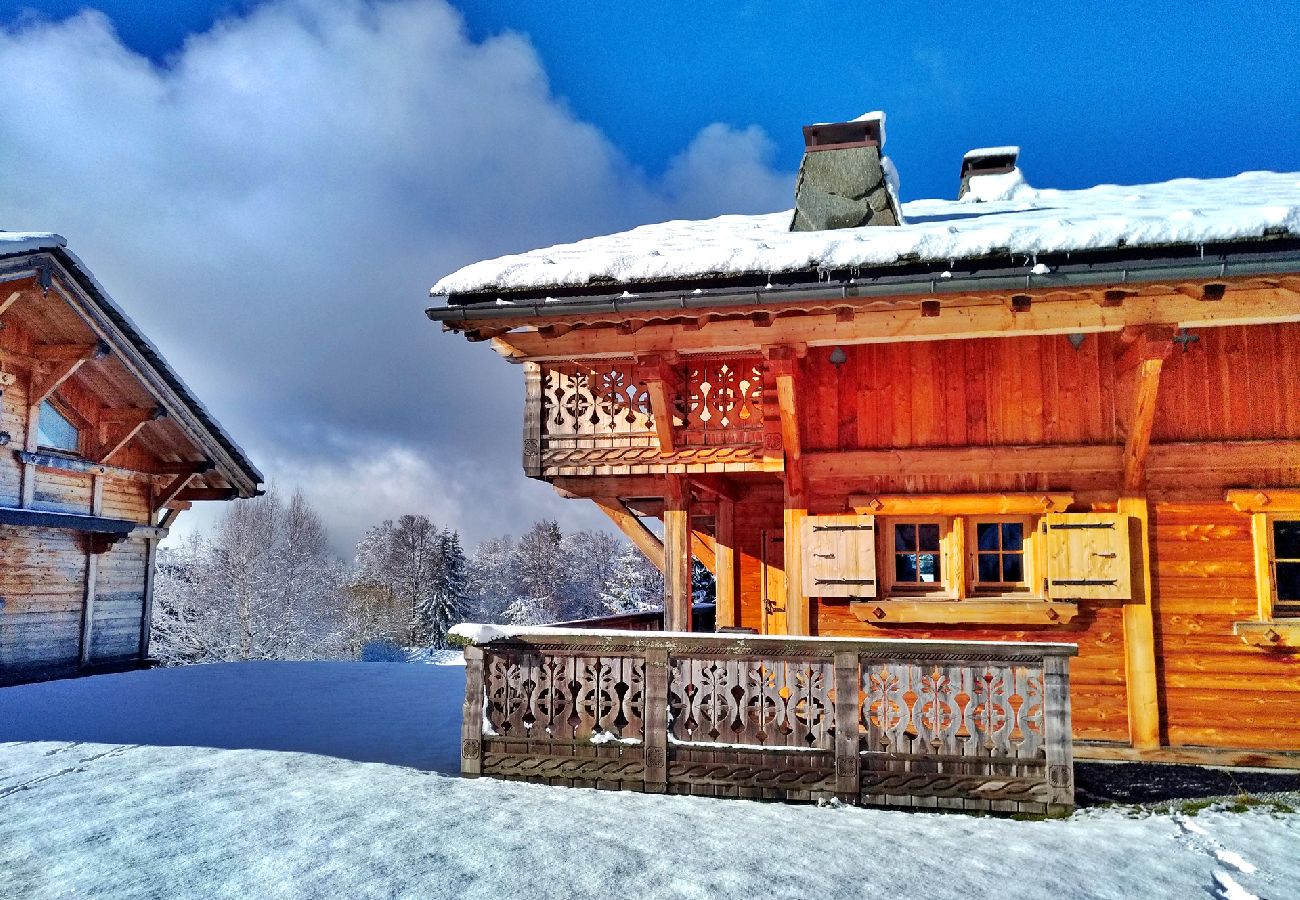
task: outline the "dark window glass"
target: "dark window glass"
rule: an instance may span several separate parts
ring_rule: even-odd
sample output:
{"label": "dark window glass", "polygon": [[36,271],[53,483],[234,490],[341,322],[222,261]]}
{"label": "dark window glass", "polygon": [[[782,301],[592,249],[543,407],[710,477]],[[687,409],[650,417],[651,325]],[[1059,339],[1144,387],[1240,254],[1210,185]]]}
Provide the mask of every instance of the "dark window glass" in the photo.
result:
{"label": "dark window glass", "polygon": [[1274,520],[1273,527],[1274,559],[1281,559],[1300,560],[1300,520],[1280,521]]}
{"label": "dark window glass", "polygon": [[1002,556],[1003,566],[1003,576],[1002,580],[1006,582],[1019,582],[1024,580],[1023,567],[1023,557],[1019,554],[1006,554]]}
{"label": "dark window glass", "polygon": [[1019,522],[1013,522],[1009,523],[1003,523],[1001,527],[1002,535],[1002,549],[1005,551],[1021,551],[1023,546],[1023,524]]}
{"label": "dark window glass", "polygon": [[915,583],[919,581],[916,566],[916,557],[912,555],[908,554],[906,555],[896,555],[895,560],[895,581],[902,583]]}
{"label": "dark window glass", "polygon": [[995,553],[990,554],[982,553],[978,555],[978,578],[980,581],[995,582],[1001,580],[1000,574],[999,555]]}
{"label": "dark window glass", "polygon": [[1300,562],[1277,562],[1276,567],[1276,589],[1278,601],[1300,601]]}
{"label": "dark window glass", "polygon": [[919,549],[925,551],[939,551],[940,531],[939,524],[923,524],[918,526],[919,542]]}
{"label": "dark window glass", "polygon": [[899,551],[916,551],[916,525],[897,525],[894,530],[895,536],[895,549]]}
{"label": "dark window glass", "polygon": [[995,551],[999,549],[998,538],[998,525],[994,523],[980,523],[976,525],[977,537],[977,545],[979,550]]}
{"label": "dark window glass", "polygon": [[38,419],[38,442],[40,446],[76,453],[79,447],[79,430],[47,399],[41,404]]}

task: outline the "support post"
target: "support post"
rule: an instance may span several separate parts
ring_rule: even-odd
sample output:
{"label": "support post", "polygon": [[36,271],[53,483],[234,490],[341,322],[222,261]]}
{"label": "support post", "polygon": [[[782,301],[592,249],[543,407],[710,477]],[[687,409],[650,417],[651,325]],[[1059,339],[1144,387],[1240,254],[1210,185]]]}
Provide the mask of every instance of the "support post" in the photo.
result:
{"label": "support post", "polygon": [[469,645],[464,648],[466,682],[462,719],[461,774],[465,777],[477,777],[482,772],[482,747],[484,706],[484,653],[481,647]]}
{"label": "support post", "polygon": [[139,646],[139,657],[142,661],[147,659],[150,647],[152,614],[156,569],[156,561],[158,540],[154,538],[146,538],[145,578],[141,627]]}
{"label": "support post", "polygon": [[668,650],[663,648],[650,648],[645,651],[645,696],[643,725],[645,760],[644,789],[646,793],[666,793],[667,786],[668,676]]}
{"label": "support post", "polygon": [[672,455],[675,451],[674,420],[675,400],[680,388],[678,374],[674,371],[667,358],[656,355],[640,359],[634,371],[634,378],[644,385],[650,403],[655,432],[659,443],[660,454],[664,456]]}
{"label": "support post", "polygon": [[523,434],[523,466],[526,476],[536,478],[542,476],[542,450],[541,445],[542,433],[544,392],[543,387],[543,375],[540,364],[532,361],[524,363],[525,400]]}
{"label": "support post", "polygon": [[840,801],[857,805],[859,799],[860,765],[861,679],[859,658],[857,652],[837,652],[834,657],[836,794]]}
{"label": "support post", "polygon": [[666,476],[664,504],[665,593],[664,598],[665,630],[686,632],[691,630],[692,607],[691,588],[691,532],[689,520],[689,489],[684,476],[672,474]]}
{"label": "support post", "polygon": [[1074,809],[1074,783],[1069,682],[1069,656],[1052,654],[1044,657],[1044,746],[1047,777],[1050,793],[1049,806],[1068,811]]}
{"label": "support post", "polygon": [[1119,499],[1117,512],[1131,517],[1130,548],[1135,570],[1133,580],[1133,599],[1123,607],[1125,666],[1130,741],[1135,749],[1145,750],[1160,748],[1160,712],[1156,670],[1149,548],[1149,510],[1146,498],[1137,496],[1123,496]]}
{"label": "support post", "polygon": [[803,522],[807,515],[806,502],[803,493],[791,493],[788,481],[783,520],[783,556],[786,591],[786,634],[794,636],[805,636],[810,634],[809,599],[803,593],[802,558],[802,546],[801,537]]}
{"label": "support post", "polygon": [[1120,407],[1120,426],[1125,438],[1122,491],[1129,493],[1141,491],[1145,485],[1147,461],[1154,421],[1160,378],[1164,361],[1172,353],[1174,329],[1166,327],[1126,330],[1121,334],[1121,343],[1128,343],[1115,363],[1120,385],[1131,383],[1131,407]]}
{"label": "support post", "polygon": [[[85,667],[91,663],[94,618],[97,593],[97,575],[99,556],[96,545],[96,535],[86,535],[87,555],[85,577],[82,629],[80,639],[80,666]],[[102,516],[103,476],[92,476],[92,485],[90,511],[91,516]]]}
{"label": "support post", "polygon": [[715,545],[716,624],[718,628],[731,627],[738,625],[738,599],[740,595],[735,540],[735,501],[721,497],[718,504]]}

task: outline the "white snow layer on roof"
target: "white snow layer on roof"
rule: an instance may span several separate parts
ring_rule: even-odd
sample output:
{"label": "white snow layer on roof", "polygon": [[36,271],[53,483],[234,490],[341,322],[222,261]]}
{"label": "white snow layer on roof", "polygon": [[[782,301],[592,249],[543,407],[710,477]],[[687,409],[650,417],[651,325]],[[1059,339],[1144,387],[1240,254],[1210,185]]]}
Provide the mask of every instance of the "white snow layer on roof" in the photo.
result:
{"label": "white snow layer on roof", "polygon": [[959,199],[961,203],[983,203],[1016,200],[1026,197],[1035,193],[1033,188],[1027,184],[1019,167],[1008,172],[996,174],[977,174],[970,177],[967,184],[967,193]]}
{"label": "white snow layer on roof", "polygon": [[888,266],[906,259],[941,261],[984,256],[996,252],[1024,255],[1141,246],[1206,243],[1260,237],[1278,228],[1300,235],[1300,173],[1250,172],[1223,179],[1184,179],[1138,186],[1103,185],[1081,190],[1020,188],[1011,200],[974,204],[942,200],[916,200],[902,205],[907,224],[809,232],[789,232],[790,211],[758,215],[730,215],[703,221],[675,221],[639,227],[629,231],[475,263],[439,280],[431,294],[580,287],[604,278],[619,284],[725,276]]}
{"label": "white snow layer on roof", "polygon": [[66,246],[66,239],[59,235],[49,232],[16,232],[0,231],[0,256],[5,256]]}

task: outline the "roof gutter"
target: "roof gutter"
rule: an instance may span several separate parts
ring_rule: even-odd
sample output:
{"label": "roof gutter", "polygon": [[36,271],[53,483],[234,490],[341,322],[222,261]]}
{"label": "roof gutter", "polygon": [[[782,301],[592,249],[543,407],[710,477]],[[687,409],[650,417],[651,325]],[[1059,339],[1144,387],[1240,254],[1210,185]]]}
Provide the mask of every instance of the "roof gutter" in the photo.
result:
{"label": "roof gutter", "polygon": [[543,318],[604,312],[626,315],[747,305],[776,306],[807,300],[848,301],[901,296],[939,296],[955,294],[1145,283],[1176,280],[1210,280],[1261,275],[1300,274],[1300,249],[1235,259],[1226,253],[1214,259],[1158,261],[1111,264],[1063,264],[1044,274],[1006,269],[991,272],[941,275],[934,273],[866,279],[858,277],[810,285],[773,285],[760,288],[701,288],[689,291],[630,293],[600,297],[451,305],[426,309],[426,316],[436,322],[466,322],[496,319]]}

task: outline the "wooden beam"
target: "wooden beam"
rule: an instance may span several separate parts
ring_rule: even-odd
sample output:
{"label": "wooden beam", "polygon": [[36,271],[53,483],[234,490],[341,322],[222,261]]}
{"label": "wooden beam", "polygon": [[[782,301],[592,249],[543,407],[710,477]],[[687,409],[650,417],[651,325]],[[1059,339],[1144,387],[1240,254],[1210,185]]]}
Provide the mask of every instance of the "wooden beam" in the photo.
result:
{"label": "wooden beam", "polygon": [[664,358],[657,356],[640,358],[634,370],[634,379],[644,384],[649,398],[661,455],[670,455],[675,452],[674,425],[675,398],[678,391],[680,378]]}
{"label": "wooden beam", "polygon": [[151,626],[156,570],[156,562],[158,539],[146,539],[144,586],[138,654],[141,660],[148,659],[151,635]]}
{"label": "wooden beam", "polygon": [[1300,512],[1300,490],[1265,488],[1263,489],[1250,489],[1230,490],[1225,493],[1225,498],[1237,511],[1250,513],[1263,512]]}
{"label": "wooden beam", "polygon": [[183,502],[187,503],[209,501],[226,501],[238,499],[238,490],[234,488],[182,488],[168,505],[173,502]]}
{"label": "wooden beam", "polygon": [[1128,422],[1127,435],[1123,455],[1122,490],[1130,493],[1140,491],[1145,484],[1147,459],[1155,415],[1159,382],[1164,360],[1158,358],[1144,360],[1138,364],[1132,409]]}
{"label": "wooden beam", "polygon": [[1175,346],[1174,339],[1178,330],[1169,326],[1126,326],[1120,333],[1121,352],[1116,361],[1116,370],[1121,373],[1135,368],[1141,363],[1152,360],[1166,360],[1171,354]]}
{"label": "wooden beam", "polygon": [[28,401],[30,405],[37,407],[54,393],[59,387],[76,373],[82,365],[93,357],[93,350],[80,357],[72,359],[61,359],[44,366],[45,371],[33,371]]}
{"label": "wooden beam", "polygon": [[203,460],[195,462],[190,461],[168,462],[157,464],[150,468],[151,474],[204,474],[215,469],[215,464],[210,460]]}
{"label": "wooden beam", "polygon": [[616,500],[620,498],[662,498],[664,491],[664,477],[645,475],[607,475],[603,476],[556,476],[551,481],[553,488],[563,496],[574,498],[600,498]]}
{"label": "wooden beam", "polygon": [[1124,496],[1119,499],[1117,513],[1131,517],[1130,552],[1133,568],[1133,601],[1125,604],[1123,610],[1123,626],[1129,735],[1132,746],[1137,749],[1154,749],[1160,746],[1160,713],[1151,594],[1151,574],[1149,544],[1149,516],[1148,503],[1144,497]]}
{"label": "wooden beam", "polygon": [[646,558],[662,572],[665,572],[665,550],[663,542],[651,532],[639,518],[622,501],[605,498],[592,498],[595,504]]}
{"label": "wooden beam", "polygon": [[692,548],[693,558],[701,563],[716,578],[716,564],[715,543],[713,538],[708,533],[697,528],[692,528]]}
{"label": "wooden beam", "polygon": [[736,501],[739,495],[738,489],[734,482],[721,475],[711,474],[690,474],[691,486],[697,490],[713,495],[720,500]]}
{"label": "wooden beam", "polygon": [[1044,471],[1059,475],[1080,472],[1111,472],[1120,470],[1122,448],[1117,445],[1006,445],[990,447],[920,448],[868,451],[810,452],[803,456],[804,475],[811,481],[841,480],[877,476],[904,476],[961,473],[967,475],[984,475]]}
{"label": "wooden beam", "polygon": [[2,301],[0,301],[0,316],[7,312],[23,295],[23,291],[13,291]]}
{"label": "wooden beam", "polygon": [[735,530],[735,517],[736,503],[732,498],[720,497],[715,524],[715,582],[716,588],[715,603],[716,628],[734,627],[739,621],[739,601],[740,595]]}
{"label": "wooden beam", "polygon": [[767,367],[775,382],[780,420],[780,428],[785,460],[785,476],[792,494],[802,494],[804,489],[801,445],[796,386],[798,364],[793,349],[786,347],[777,347],[769,349]]}
{"label": "wooden beam", "polygon": [[194,476],[190,474],[179,474],[155,497],[153,513],[156,517],[172,501],[179,499],[179,496]]}
{"label": "wooden beam", "polygon": [[[91,534],[87,536],[87,552],[84,589],[82,629],[80,639],[80,665],[85,668],[91,661],[93,638],[93,629],[97,592],[97,581],[98,559],[103,550],[101,545],[97,546],[97,535]],[[92,476],[90,515],[97,518],[102,517],[103,497],[103,476]]]}
{"label": "wooden beam", "polygon": [[191,504],[187,503],[174,503],[168,507],[159,521],[158,527],[164,529],[168,529],[174,524],[180,513],[191,508]]}
{"label": "wooden beam", "polygon": [[664,522],[665,576],[664,614],[666,630],[684,632],[691,631],[692,609],[691,584],[691,532],[689,524],[689,491],[684,476],[673,474],[666,477]]}
{"label": "wooden beam", "polygon": [[1070,602],[1047,602],[1040,600],[1007,600],[985,599],[950,600],[911,600],[888,599],[855,601],[849,602],[850,609],[859,620],[872,625],[905,624],[1054,625],[1066,624],[1074,618],[1078,611],[1078,604]]}
{"label": "wooden beam", "polygon": [[1082,298],[1060,298],[1055,291],[1031,293],[1034,299],[1030,310],[1013,314],[1004,296],[983,295],[972,300],[944,300],[943,315],[924,319],[917,314],[918,298],[899,299],[890,306],[882,299],[860,308],[850,321],[841,321],[834,311],[844,305],[841,299],[828,300],[824,311],[777,316],[769,328],[755,329],[748,318],[717,321],[695,333],[670,324],[649,324],[634,335],[617,335],[612,327],[587,327],[547,341],[533,331],[514,331],[498,339],[500,352],[510,357],[549,360],[620,357],[672,351],[684,354],[753,351],[772,344],[806,343],[809,347],[861,344],[1117,331],[1129,325],[1162,325],[1187,328],[1282,323],[1300,320],[1300,298],[1292,291],[1258,288],[1235,289],[1217,304],[1187,297],[1171,289],[1166,293],[1127,296],[1119,307],[1102,305],[1092,295]]}
{"label": "wooden beam", "polygon": [[102,464],[128,444],[145,425],[165,416],[165,411],[160,407],[147,408],[105,409],[101,411],[99,426],[99,442],[97,447],[88,455]]}
{"label": "wooden beam", "polygon": [[1028,515],[1065,511],[1074,501],[1074,494],[1067,492],[1028,492],[1024,493],[879,495],[871,494],[851,494],[848,499],[848,507],[859,514],[870,515]]}

